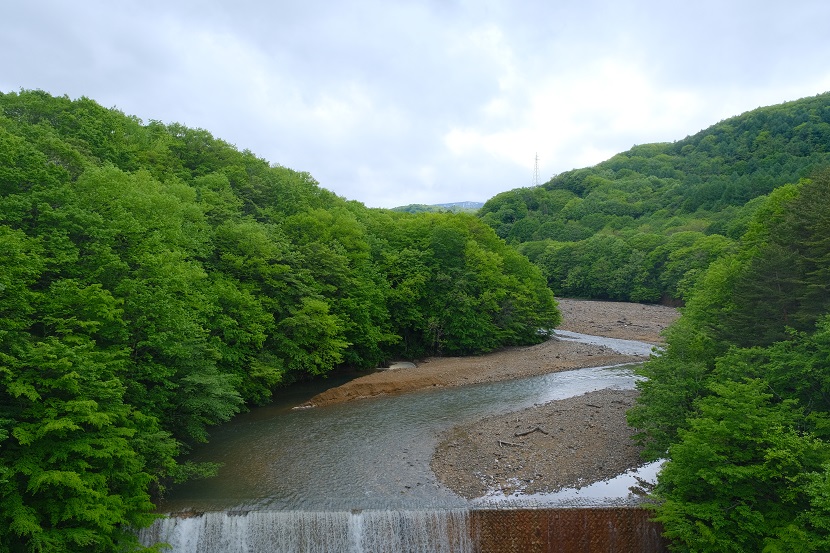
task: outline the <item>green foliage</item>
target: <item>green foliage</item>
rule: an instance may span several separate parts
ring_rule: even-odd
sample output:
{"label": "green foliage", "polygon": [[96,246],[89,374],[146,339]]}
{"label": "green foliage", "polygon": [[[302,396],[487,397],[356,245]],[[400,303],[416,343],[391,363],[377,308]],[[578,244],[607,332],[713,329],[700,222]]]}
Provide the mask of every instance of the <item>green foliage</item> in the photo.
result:
{"label": "green foliage", "polygon": [[538,330],[554,328],[559,322],[559,313],[538,269],[498,238],[493,231],[474,217],[467,215],[420,214],[408,217],[379,213],[369,224],[385,239],[384,268],[387,278],[390,324],[401,340],[395,347],[400,354],[410,356],[430,354],[465,354],[482,352],[506,345],[535,343],[545,338]]}
{"label": "green foliage", "polygon": [[217,467],[178,460],[194,443],[207,440],[209,427],[229,419],[249,404],[267,402],[274,388],[305,378],[323,377],[339,367],[370,368],[396,356],[489,351],[502,346],[535,343],[545,338],[538,330],[556,326],[560,314],[540,272],[474,216],[439,213],[416,215],[364,208],[322,189],[310,175],[268,163],[215,138],[204,130],[140,121],[86,99],[56,98],[38,90],[0,95],[0,351],[0,551],[115,551],[139,549],[131,530],[153,522],[153,502],[169,485],[214,473]]}
{"label": "green foliage", "polygon": [[764,380],[748,380],[744,382],[729,381],[710,385],[713,394],[697,402],[697,412],[670,451],[670,460],[662,469],[656,494],[667,499],[659,507],[657,519],[665,525],[667,537],[684,545],[677,550],[703,552],[752,552],[765,550],[766,543],[776,543],[779,550],[795,550],[812,551],[805,530],[795,532],[799,515],[810,505],[806,487],[812,480],[806,476],[820,469],[819,462],[830,454],[826,444],[796,430],[801,415],[792,399],[774,403]]}
{"label": "green foliage", "polygon": [[[592,167],[565,172],[537,188],[521,188],[501,193],[488,200],[477,215],[501,237],[516,246],[534,243],[532,259],[539,263],[555,293],[567,296],[638,301],[686,301],[694,283],[711,261],[730,251],[735,240],[743,234],[760,198],[787,183],[793,183],[830,163],[830,120],[830,92],[813,97],[760,109],[721,122],[691,137],[672,143],[640,145]],[[608,260],[599,262],[597,245],[609,235],[618,238],[611,251],[602,252]],[[592,281],[603,262],[610,272],[600,281]],[[698,237],[697,245],[674,237],[692,232]],[[661,235],[661,243],[644,244],[642,235]],[[551,255],[541,256],[542,243],[551,245]],[[578,259],[565,259],[570,252]],[[782,256],[776,262],[786,264]]]}
{"label": "green foliage", "polygon": [[608,234],[597,234],[583,241],[562,243],[550,242],[546,249],[536,259],[536,263],[540,266],[548,281],[549,285],[557,295],[569,297],[585,297],[615,300],[631,300],[645,302],[654,302],[660,299],[649,285],[649,276],[643,267],[646,251],[632,248],[621,238]]}
{"label": "green foliage", "polygon": [[668,456],[669,461],[659,477],[656,511],[677,551],[824,551],[828,545],[827,467],[830,460],[830,314],[826,275],[828,260],[827,213],[830,208],[830,172],[819,173],[795,186],[787,186],[774,191],[758,209],[736,251],[713,262],[693,288],[681,319],[670,329],[665,353],[644,365],[639,404],[628,413],[629,423],[640,430],[639,438],[647,447],[647,456],[653,459]]}
{"label": "green foliage", "polygon": [[50,338],[33,344],[5,366],[2,417],[16,421],[1,450],[6,474],[0,488],[0,519],[7,530],[1,544],[25,544],[30,551],[111,551],[136,542],[129,528],[146,525],[154,519],[148,488],[152,478],[144,458],[136,451],[133,442],[141,434],[155,431],[155,420],[133,417],[131,407],[123,402],[124,389],[112,372],[123,362],[118,352],[97,352],[92,343],[79,339],[70,341]]}

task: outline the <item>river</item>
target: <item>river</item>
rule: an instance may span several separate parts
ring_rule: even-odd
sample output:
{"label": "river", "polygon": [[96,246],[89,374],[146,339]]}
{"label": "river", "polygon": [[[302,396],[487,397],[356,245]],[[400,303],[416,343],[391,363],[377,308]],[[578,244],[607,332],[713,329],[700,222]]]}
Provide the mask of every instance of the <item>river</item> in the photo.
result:
{"label": "river", "polygon": [[[196,511],[304,510],[446,508],[465,507],[468,502],[439,483],[428,466],[440,431],[493,414],[508,412],[605,388],[632,389],[636,380],[630,365],[573,370],[517,380],[423,391],[398,396],[375,398],[310,409],[294,409],[307,398],[294,394],[240,416],[213,431],[209,443],[194,450],[191,460],[222,463],[218,476],[176,487],[158,507],[165,512]],[[570,334],[561,338],[597,342],[627,353],[638,354],[651,350],[649,344]],[[566,493],[557,500],[568,499]]]}
{"label": "river", "polygon": [[[296,409],[317,391],[294,388],[268,406],[255,409],[214,430],[208,443],[194,450],[190,460],[222,463],[218,476],[175,487],[158,509],[173,515],[138,533],[142,544],[168,543],[175,553],[329,553],[335,551],[353,553],[471,553],[482,549],[481,536],[494,529],[490,520],[517,507],[610,505],[628,495],[627,487],[635,482],[631,475],[622,475],[610,482],[539,496],[486,497],[469,502],[439,483],[429,467],[439,432],[456,425],[600,389],[631,389],[637,381],[630,364],[568,371],[515,380],[423,391],[392,397],[381,397],[308,409]],[[630,525],[616,526],[616,511],[585,539],[614,541],[625,535],[640,544],[657,530],[646,526],[632,535]],[[568,333],[559,338],[597,343],[634,355],[649,353],[651,345]],[[497,535],[487,551],[500,551],[504,543]],[[658,466],[651,464],[643,475],[652,477]],[[661,547],[636,546],[645,551],[664,551]],[[529,528],[517,531],[532,537],[538,531]]]}

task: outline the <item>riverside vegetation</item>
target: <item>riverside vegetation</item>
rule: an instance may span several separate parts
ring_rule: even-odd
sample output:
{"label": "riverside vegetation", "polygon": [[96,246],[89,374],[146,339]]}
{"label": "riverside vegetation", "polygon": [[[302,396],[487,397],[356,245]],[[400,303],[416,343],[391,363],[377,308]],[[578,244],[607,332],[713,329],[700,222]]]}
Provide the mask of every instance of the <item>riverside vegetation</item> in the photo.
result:
{"label": "riverside vegetation", "polygon": [[715,260],[690,293],[681,318],[668,331],[666,352],[644,365],[639,404],[629,412],[629,424],[641,430],[639,437],[650,458],[668,457],[655,490],[657,519],[663,523],[676,551],[715,552],[783,552],[830,551],[830,315],[830,172],[824,172],[811,179],[776,189],[760,206],[734,252]]}
{"label": "riverside vegetation", "polygon": [[638,145],[592,167],[565,172],[538,187],[514,189],[497,195],[486,202],[478,215],[507,241],[541,267],[553,291],[559,296],[643,302],[682,301],[698,277],[714,259],[733,251],[765,196],[781,185],[797,182],[830,164],[830,92],[784,104],[761,108],[721,122],[677,142]]}
{"label": "riverside vegetation", "polygon": [[655,512],[677,552],[801,552],[830,550],[830,177],[830,94],[826,94],[760,109],[724,121],[678,142],[637,146],[591,168],[563,173],[542,186],[503,192],[487,202],[479,214],[496,232],[536,262],[556,294],[633,301],[665,301],[685,303],[680,320],[667,331],[665,353],[643,365],[638,404],[627,414],[648,459],[668,458],[653,494]]}
{"label": "riverside vegetation", "polygon": [[349,202],[319,187],[310,175],[267,163],[198,129],[141,121],[83,98],[74,101],[37,91],[0,94],[0,551],[113,551],[139,548],[132,529],[150,524],[155,517],[153,499],[172,483],[209,473],[214,467],[178,461],[193,443],[206,441],[210,426],[227,420],[247,405],[266,402],[275,386],[326,374],[339,367],[370,368],[389,358],[486,352],[503,346],[538,343],[546,338],[540,331],[560,322],[556,305],[540,271],[473,215],[393,213]]}
{"label": "riverside vegetation", "polygon": [[0,95],[0,551],[110,551],[139,549],[132,530],[153,521],[153,499],[175,482],[209,474],[214,467],[180,461],[193,443],[207,440],[209,426],[225,421],[248,405],[266,402],[275,387],[326,374],[340,367],[371,368],[390,358],[480,353],[511,345],[538,343],[561,320],[552,294],[619,300],[685,302],[684,315],[668,332],[666,354],[645,364],[640,400],[628,416],[649,456],[670,458],[655,491],[657,515],[679,551],[820,551],[830,549],[830,375],[830,322],[826,315],[830,298],[830,174],[825,171],[830,149],[830,94],[745,113],[677,143],[638,146],[595,167],[562,174],[540,187],[503,193],[490,200],[478,214],[404,213],[367,208],[323,190],[310,175],[271,164],[194,128],[137,119],[84,98],[72,100],[36,90]]}

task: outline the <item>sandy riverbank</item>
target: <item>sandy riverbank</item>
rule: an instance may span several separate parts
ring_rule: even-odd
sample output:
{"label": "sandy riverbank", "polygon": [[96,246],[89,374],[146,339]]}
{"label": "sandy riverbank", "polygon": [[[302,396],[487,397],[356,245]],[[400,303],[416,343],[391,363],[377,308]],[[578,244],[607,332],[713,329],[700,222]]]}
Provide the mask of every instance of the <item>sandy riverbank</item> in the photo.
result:
{"label": "sandy riverbank", "polygon": [[[635,432],[626,425],[625,412],[635,401],[637,392],[604,390],[456,427],[441,436],[430,466],[440,482],[460,495],[471,499],[492,491],[535,493],[544,493],[610,478],[640,464],[639,450],[629,438]],[[308,405],[336,403],[382,394],[397,394],[435,386],[452,386],[525,377],[578,368],[610,365],[639,361],[643,358],[618,354],[604,347],[574,343],[555,338],[534,346],[509,348],[482,356],[433,358],[417,362],[415,368],[384,371],[361,377],[312,398]],[[563,316],[561,330],[660,344],[661,334],[679,315],[676,309],[661,306],[561,299],[558,304]]]}
{"label": "sandy riverbank", "polygon": [[[578,368],[619,364],[644,359],[615,353],[605,347],[575,343],[554,338],[534,346],[508,348],[484,355],[468,357],[434,357],[416,361],[416,368],[392,370],[372,373],[326,391],[309,400],[308,405],[319,406],[386,394],[399,394],[430,387],[445,387],[512,379]],[[559,299],[559,307],[564,319],[559,329],[588,334],[643,341],[657,344],[661,342],[660,333],[676,319],[679,313],[674,309],[662,306],[608,302]]]}

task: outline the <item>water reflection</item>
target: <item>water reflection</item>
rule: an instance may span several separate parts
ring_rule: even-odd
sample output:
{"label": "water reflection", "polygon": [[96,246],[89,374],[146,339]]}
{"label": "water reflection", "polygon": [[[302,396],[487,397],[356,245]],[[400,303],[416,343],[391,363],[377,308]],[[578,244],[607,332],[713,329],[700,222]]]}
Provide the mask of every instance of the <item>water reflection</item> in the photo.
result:
{"label": "water reflection", "polygon": [[290,410],[305,399],[301,396],[247,413],[214,431],[208,444],[194,451],[193,460],[224,463],[218,477],[189,483],[176,489],[160,507],[163,511],[249,509],[354,509],[448,507],[467,505],[466,501],[439,483],[429,468],[438,433],[445,429],[487,416],[516,410],[601,389],[631,389],[636,379],[629,365],[574,370],[518,380],[425,391],[303,410]]}
{"label": "water reflection", "polygon": [[562,330],[556,330],[555,334],[559,339],[595,345],[599,345],[607,347],[621,354],[628,355],[649,356],[657,346],[649,343],[638,341],[595,336]]}
{"label": "water reflection", "polygon": [[661,460],[645,464],[613,478],[589,484],[580,488],[566,488],[552,493],[526,494],[517,493],[507,494],[494,492],[471,502],[475,507],[510,507],[514,506],[553,507],[625,506],[639,504],[642,497],[631,489],[640,487],[643,481],[652,484],[656,482],[658,473],[664,462]]}

